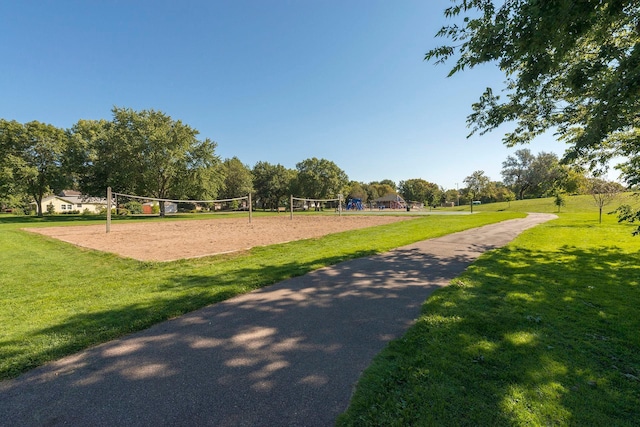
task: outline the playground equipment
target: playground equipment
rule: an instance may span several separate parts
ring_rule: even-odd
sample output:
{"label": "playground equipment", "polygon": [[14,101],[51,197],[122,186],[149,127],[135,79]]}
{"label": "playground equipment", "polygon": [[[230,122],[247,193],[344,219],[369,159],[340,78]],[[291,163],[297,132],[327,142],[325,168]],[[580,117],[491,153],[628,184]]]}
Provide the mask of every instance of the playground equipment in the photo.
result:
{"label": "playground equipment", "polygon": [[349,199],[346,209],[349,210],[363,210],[362,200],[361,199],[353,198],[354,199]]}

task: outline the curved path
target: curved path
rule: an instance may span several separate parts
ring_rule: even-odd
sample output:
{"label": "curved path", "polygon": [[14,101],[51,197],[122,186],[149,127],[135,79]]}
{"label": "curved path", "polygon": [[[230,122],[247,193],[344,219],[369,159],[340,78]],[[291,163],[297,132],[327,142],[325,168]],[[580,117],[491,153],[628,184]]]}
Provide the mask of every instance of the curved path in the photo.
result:
{"label": "curved path", "polygon": [[0,425],[23,426],[33,425],[150,426],[172,425],[251,426],[330,426],[346,407],[360,373],[391,339],[401,336],[419,314],[421,305],[433,290],[448,284],[484,251],[506,245],[522,231],[556,216],[531,213],[527,218],[507,221],[409,245],[380,255],[349,261],[246,294],[87,350],[31,371],[13,380],[0,382]]}

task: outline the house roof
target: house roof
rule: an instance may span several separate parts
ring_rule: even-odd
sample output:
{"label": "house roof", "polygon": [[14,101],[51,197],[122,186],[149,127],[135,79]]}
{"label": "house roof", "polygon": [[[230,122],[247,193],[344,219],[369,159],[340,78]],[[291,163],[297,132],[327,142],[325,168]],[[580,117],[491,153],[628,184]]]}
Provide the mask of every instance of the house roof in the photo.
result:
{"label": "house roof", "polygon": [[[54,199],[57,199],[62,201],[66,203],[73,204],[73,202],[69,200],[68,199],[68,198],[55,195],[48,195],[50,196],[43,197],[42,202],[43,204],[50,201]],[[35,201],[30,203],[33,205],[37,204],[36,203]]]}
{"label": "house roof", "polygon": [[[69,204],[75,204],[73,205],[84,204],[95,204],[106,205],[108,199],[103,198],[84,196],[68,196],[50,195],[43,198],[42,201],[43,203],[48,202],[54,199],[57,199]],[[35,205],[35,202],[30,203]]]}
{"label": "house roof", "polygon": [[73,196],[81,196],[82,194],[81,192],[74,190],[62,190],[59,194],[58,192],[58,196],[62,197]]}
{"label": "house roof", "polygon": [[390,193],[386,195],[381,197],[374,200],[374,202],[388,202],[392,201],[405,202],[404,199],[398,194]]}
{"label": "house roof", "polygon": [[69,201],[74,204],[107,204],[107,199],[105,198],[85,196],[80,195],[78,196],[67,196],[63,198]]}

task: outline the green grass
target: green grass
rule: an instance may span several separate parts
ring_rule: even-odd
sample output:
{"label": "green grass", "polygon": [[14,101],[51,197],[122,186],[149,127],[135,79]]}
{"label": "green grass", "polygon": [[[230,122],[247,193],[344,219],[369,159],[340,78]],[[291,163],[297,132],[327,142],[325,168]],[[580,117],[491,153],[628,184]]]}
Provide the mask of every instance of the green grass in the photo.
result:
{"label": "green grass", "polygon": [[[238,254],[164,263],[141,262],[95,251],[81,249],[65,243],[20,230],[24,227],[105,223],[88,217],[58,216],[40,218],[0,215],[0,375],[0,379],[10,378],[36,366],[164,320],[260,287],[337,262],[380,252],[416,241],[523,215],[518,213],[487,213],[470,216],[431,216],[378,227],[330,235],[323,238],[258,248]],[[165,221],[211,217],[197,214],[163,219]],[[117,221],[144,221],[148,219],[121,219]]]}
{"label": "green grass", "polygon": [[637,426],[640,414],[640,268],[638,261],[640,238],[631,236],[632,225],[617,223],[614,216],[605,216],[601,225],[592,211],[585,213],[560,214],[560,218],[525,232],[508,246],[484,255],[448,287],[438,291],[424,303],[422,315],[404,337],[389,344],[362,376],[349,408],[339,419],[339,426],[443,426],[586,425]]}
{"label": "green grass", "polygon": [[[558,208],[554,203],[554,198],[528,199],[510,202],[501,202],[486,204],[474,205],[474,212],[529,212],[552,213],[558,213]],[[595,219],[598,217],[598,210],[592,195],[582,195],[578,196],[566,196],[566,205],[560,208],[560,213],[593,213]],[[639,202],[638,198],[634,197],[632,192],[621,193],[608,205],[604,207],[603,214],[612,211],[621,204],[629,204],[634,206],[638,206]],[[469,205],[464,205],[451,208],[437,208],[447,211],[470,211]]]}

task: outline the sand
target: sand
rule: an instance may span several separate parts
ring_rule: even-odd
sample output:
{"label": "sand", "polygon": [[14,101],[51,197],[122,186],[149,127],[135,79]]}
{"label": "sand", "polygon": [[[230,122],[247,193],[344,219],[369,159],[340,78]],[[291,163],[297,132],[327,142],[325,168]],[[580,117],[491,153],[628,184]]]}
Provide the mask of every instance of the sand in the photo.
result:
{"label": "sand", "polygon": [[288,214],[269,217],[254,217],[250,224],[248,218],[229,218],[194,220],[173,220],[168,218],[158,222],[122,223],[112,221],[110,233],[106,233],[106,225],[35,228],[28,231],[46,235],[85,248],[108,252],[142,261],[169,261],[187,258],[193,258],[246,250],[254,247],[318,237],[337,232],[375,226],[411,219],[407,217],[395,216],[346,216],[304,215],[294,216],[292,220]]}

